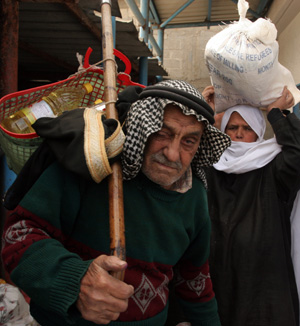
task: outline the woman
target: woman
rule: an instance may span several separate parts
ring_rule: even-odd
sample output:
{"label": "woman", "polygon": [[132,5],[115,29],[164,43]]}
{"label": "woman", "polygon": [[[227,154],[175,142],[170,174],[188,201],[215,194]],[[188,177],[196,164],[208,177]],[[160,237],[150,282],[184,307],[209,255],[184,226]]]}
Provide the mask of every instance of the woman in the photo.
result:
{"label": "woman", "polygon": [[259,109],[242,105],[235,106],[225,111],[220,128],[231,137],[232,145],[226,150],[217,164],[207,170],[208,180],[208,198],[210,215],[212,220],[212,234],[210,264],[212,280],[218,303],[222,326],[299,326],[299,304],[290,252],[290,218],[291,210],[297,191],[300,187],[300,122],[294,114],[284,115],[282,110],[292,106],[294,102],[291,94],[285,87],[281,97],[267,108],[267,117],[274,131],[276,137],[265,141],[263,137],[266,127],[264,117]]}

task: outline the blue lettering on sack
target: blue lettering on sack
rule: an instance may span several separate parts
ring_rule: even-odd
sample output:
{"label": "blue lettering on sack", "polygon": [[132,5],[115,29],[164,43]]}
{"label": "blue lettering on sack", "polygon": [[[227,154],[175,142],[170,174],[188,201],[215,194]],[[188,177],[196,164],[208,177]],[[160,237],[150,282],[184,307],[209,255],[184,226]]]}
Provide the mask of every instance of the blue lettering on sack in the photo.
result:
{"label": "blue lettering on sack", "polygon": [[225,65],[231,69],[240,73],[243,73],[244,72],[244,68],[241,66],[239,66],[232,62],[224,58],[223,63]]}
{"label": "blue lettering on sack", "polygon": [[229,78],[223,74],[216,68],[210,63],[208,63],[208,67],[209,71],[217,76],[227,83],[231,85],[232,85],[232,79]]}
{"label": "blue lettering on sack", "polygon": [[211,51],[211,52],[214,58],[215,58],[219,61],[222,61],[223,56],[219,53],[214,50]]}
{"label": "blue lettering on sack", "polygon": [[226,46],[225,47],[226,52],[236,57],[240,60],[244,60],[244,55],[245,54],[241,53],[232,47]]}
{"label": "blue lettering on sack", "polygon": [[263,59],[272,53],[272,49],[271,48],[267,48],[263,51],[262,51],[258,54],[246,54],[246,60],[249,61],[259,61]]}
{"label": "blue lettering on sack", "polygon": [[231,98],[227,95],[219,94],[215,93],[215,98],[223,100],[225,100],[229,101],[230,99]]}
{"label": "blue lettering on sack", "polygon": [[258,74],[261,74],[269,70],[273,67],[274,63],[274,61],[269,62],[267,65],[262,66],[264,67],[259,67],[258,70]]}

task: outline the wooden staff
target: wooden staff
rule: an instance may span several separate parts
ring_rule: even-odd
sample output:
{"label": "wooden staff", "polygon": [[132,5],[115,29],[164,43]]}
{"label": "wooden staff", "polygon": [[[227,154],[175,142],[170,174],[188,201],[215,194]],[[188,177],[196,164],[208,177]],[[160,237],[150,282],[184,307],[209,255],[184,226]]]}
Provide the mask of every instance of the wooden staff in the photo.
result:
{"label": "wooden staff", "polygon": [[[113,172],[109,177],[109,209],[110,231],[110,246],[111,254],[118,257],[123,260],[126,260],[125,243],[125,230],[124,217],[123,194],[123,188],[122,171],[120,162],[114,162],[111,167]],[[117,99],[116,80],[117,72],[113,52],[114,47],[113,42],[111,7],[111,0],[102,0],[101,8],[102,24],[102,43],[104,66],[104,99],[106,103],[106,117],[109,118],[118,119],[118,114],[115,105]],[[120,280],[124,280],[124,272],[116,272],[111,274]]]}

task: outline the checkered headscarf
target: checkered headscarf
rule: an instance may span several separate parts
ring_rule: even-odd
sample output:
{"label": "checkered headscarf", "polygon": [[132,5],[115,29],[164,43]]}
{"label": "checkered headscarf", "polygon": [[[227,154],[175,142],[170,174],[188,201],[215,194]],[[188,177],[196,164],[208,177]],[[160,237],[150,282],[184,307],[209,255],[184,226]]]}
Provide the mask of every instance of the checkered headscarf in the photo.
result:
{"label": "checkered headscarf", "polygon": [[213,112],[211,108],[205,101],[203,97],[199,91],[185,81],[171,80],[167,80],[159,83],[153,86],[146,87],[140,94],[139,99],[131,105],[126,121],[126,128],[127,132],[122,154],[123,178],[127,180],[134,178],[139,172],[142,166],[143,160],[143,154],[148,137],[162,128],[164,115],[164,110],[167,104],[173,104],[181,108],[185,115],[195,115],[198,121],[203,121],[205,125],[205,129],[200,142],[199,148],[192,161],[191,166],[194,173],[203,181],[206,187],[206,180],[204,172],[202,168],[209,166],[217,162],[224,151],[230,144],[230,138],[212,125],[214,123]]}

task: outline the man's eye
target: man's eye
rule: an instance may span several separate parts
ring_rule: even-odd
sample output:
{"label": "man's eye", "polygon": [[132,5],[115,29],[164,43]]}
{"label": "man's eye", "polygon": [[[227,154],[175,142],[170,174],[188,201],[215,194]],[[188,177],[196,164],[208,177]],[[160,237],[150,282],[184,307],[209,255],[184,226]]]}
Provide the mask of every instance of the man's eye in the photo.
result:
{"label": "man's eye", "polygon": [[191,148],[195,146],[196,144],[197,146],[198,141],[196,139],[192,138],[187,138],[189,139],[185,139],[183,143],[184,143],[185,146]]}
{"label": "man's eye", "polygon": [[163,131],[158,131],[154,136],[158,138],[165,138],[169,137],[168,133]]}
{"label": "man's eye", "polygon": [[185,142],[187,144],[195,144],[195,140],[191,139],[186,139]]}

